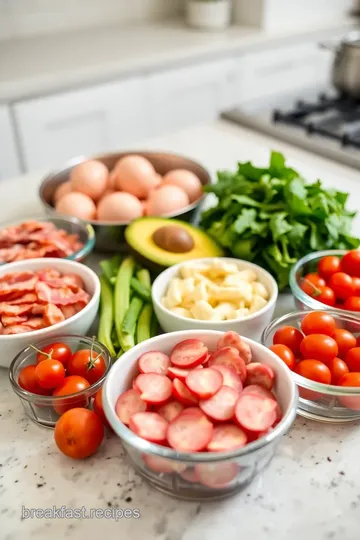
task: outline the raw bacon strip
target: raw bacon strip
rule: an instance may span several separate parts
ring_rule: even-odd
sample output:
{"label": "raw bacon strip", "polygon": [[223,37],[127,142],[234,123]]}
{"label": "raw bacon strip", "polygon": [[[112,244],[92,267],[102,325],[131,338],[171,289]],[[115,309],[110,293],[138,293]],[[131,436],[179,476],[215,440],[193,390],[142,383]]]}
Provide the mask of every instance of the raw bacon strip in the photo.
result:
{"label": "raw bacon strip", "polygon": [[79,312],[85,307],[86,303],[84,302],[78,302],[72,305],[63,306],[59,306],[60,310],[61,310],[65,318],[66,319],[67,319],[73,316]]}
{"label": "raw bacon strip", "polygon": [[1,319],[2,325],[6,327],[9,326],[23,323],[27,321],[28,320],[27,316],[18,316],[2,315]]}
{"label": "raw bacon strip", "polygon": [[14,272],[0,277],[0,282],[1,284],[6,283],[10,285],[16,283],[27,281],[35,276],[35,273],[31,271],[25,271],[21,272]]}
{"label": "raw bacon strip", "polygon": [[26,293],[18,298],[16,298],[7,300],[6,304],[16,305],[21,304],[32,303],[36,303],[37,301],[37,295],[34,293]]}
{"label": "raw bacon strip", "polygon": [[58,306],[65,305],[74,304],[81,301],[87,304],[89,301],[89,296],[86,292],[82,290],[76,293],[73,292],[70,288],[66,287],[62,287],[57,289],[53,289],[43,282],[39,281],[36,285],[36,291],[38,295],[39,300],[43,302],[50,303],[54,304]]}
{"label": "raw bacon strip", "polygon": [[4,303],[0,303],[0,314],[3,315],[16,316],[23,315],[30,312],[32,310],[33,304],[12,305]]}
{"label": "raw bacon strip", "polygon": [[31,278],[26,281],[11,283],[0,283],[0,298],[11,293],[15,291],[18,292],[22,291],[23,292],[30,292],[34,291],[36,285],[38,280],[37,276]]}
{"label": "raw bacon strip", "polygon": [[65,318],[62,312],[56,305],[52,304],[49,304],[45,306],[43,317],[46,326],[51,326],[58,323],[62,322],[66,319]]}
{"label": "raw bacon strip", "polygon": [[20,324],[22,325],[13,325],[2,329],[2,335],[9,335],[25,333],[31,331],[32,329],[24,324]]}
{"label": "raw bacon strip", "polygon": [[28,327],[32,330],[36,330],[41,329],[46,327],[43,317],[35,316],[36,317],[31,317],[27,319],[26,326]]}

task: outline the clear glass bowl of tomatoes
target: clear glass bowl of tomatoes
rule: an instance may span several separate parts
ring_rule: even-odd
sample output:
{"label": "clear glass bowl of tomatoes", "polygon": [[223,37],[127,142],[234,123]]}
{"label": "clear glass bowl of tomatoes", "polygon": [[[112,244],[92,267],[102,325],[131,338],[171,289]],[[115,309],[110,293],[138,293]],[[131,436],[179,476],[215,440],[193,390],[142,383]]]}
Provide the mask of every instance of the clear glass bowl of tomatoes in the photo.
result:
{"label": "clear glass bowl of tomatoes", "polygon": [[34,422],[41,426],[53,428],[61,415],[69,409],[80,407],[90,408],[92,404],[92,399],[101,387],[111,366],[111,356],[107,348],[96,340],[88,337],[76,335],[61,335],[55,338],[49,338],[35,343],[25,348],[15,357],[10,366],[9,375],[11,386],[20,399],[26,413]]}
{"label": "clear glass bowl of tomatoes", "polygon": [[302,258],[292,267],[289,277],[289,284],[295,300],[296,307],[301,310],[316,309],[332,309],[341,313],[355,314],[360,318],[360,250],[349,251],[343,250],[326,250],[312,253]]}
{"label": "clear glass bowl of tomatoes", "polygon": [[292,371],[294,380],[298,387],[299,393],[298,414],[313,420],[332,423],[340,423],[360,419],[360,319],[350,314],[340,313],[338,309],[324,311],[308,311],[294,312],[283,316],[270,323],[264,331],[262,337],[262,343],[276,353]]}

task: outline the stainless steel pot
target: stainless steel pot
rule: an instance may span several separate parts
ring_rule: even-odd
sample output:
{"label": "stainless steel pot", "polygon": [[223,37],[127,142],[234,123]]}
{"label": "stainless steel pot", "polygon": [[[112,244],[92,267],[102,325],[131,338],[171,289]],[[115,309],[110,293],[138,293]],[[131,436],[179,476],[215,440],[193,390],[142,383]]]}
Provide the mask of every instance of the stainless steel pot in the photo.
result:
{"label": "stainless steel pot", "polygon": [[341,92],[354,98],[360,99],[360,32],[356,31],[351,33],[338,44],[330,43],[321,43],[320,46],[335,53],[332,76],[332,82],[335,88]]}

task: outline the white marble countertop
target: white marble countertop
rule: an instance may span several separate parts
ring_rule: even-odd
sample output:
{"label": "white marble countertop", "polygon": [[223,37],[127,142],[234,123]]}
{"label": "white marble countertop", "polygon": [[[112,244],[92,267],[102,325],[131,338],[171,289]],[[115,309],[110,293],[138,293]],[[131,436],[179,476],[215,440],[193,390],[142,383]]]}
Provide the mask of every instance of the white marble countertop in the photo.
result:
{"label": "white marble countertop", "polygon": [[309,35],[320,41],[324,33],[344,33],[356,25],[357,21],[350,18],[331,24],[327,22],[321,27],[275,32],[271,32],[249,27],[233,26],[224,32],[203,32],[187,28],[183,21],[172,21],[100,28],[31,38],[0,41],[0,101],[11,102],[114,79],[132,74],[146,73],[155,69],[162,69],[196,61],[201,58],[210,60],[239,51],[252,49],[280,41],[304,39]]}
{"label": "white marble countertop", "polygon": [[[315,423],[298,417],[291,431],[283,440],[273,461],[265,472],[246,490],[230,499],[215,503],[199,503],[179,501],[157,492],[136,475],[126,461],[119,440],[113,435],[108,435],[96,456],[84,461],[72,461],[59,453],[53,441],[53,431],[37,427],[24,414],[21,404],[10,388],[6,370],[0,370],[0,540],[59,540],[63,538],[92,540],[100,537],[139,540],[209,540],[251,538],[255,540],[356,540],[359,536],[360,487],[358,479],[358,451],[360,443],[360,423],[337,426]],[[299,168],[308,179],[322,178],[326,184],[350,192],[350,207],[360,207],[359,173],[283,144],[223,122],[218,122],[211,125],[194,127],[165,138],[147,142],[143,147],[181,152],[202,161],[212,173],[218,168],[234,168],[236,161],[251,159],[260,164],[266,161],[270,150],[277,149],[284,152],[293,166]],[[42,176],[41,172],[0,183],[0,207],[3,220],[32,214],[40,209],[36,194],[36,188]],[[112,520],[21,519],[22,508],[48,508],[63,506],[70,508],[103,508],[111,507],[140,509],[141,518],[116,521]],[[292,308],[291,298],[283,296],[277,308],[278,315]],[[360,218],[355,221],[355,233],[360,234]]]}

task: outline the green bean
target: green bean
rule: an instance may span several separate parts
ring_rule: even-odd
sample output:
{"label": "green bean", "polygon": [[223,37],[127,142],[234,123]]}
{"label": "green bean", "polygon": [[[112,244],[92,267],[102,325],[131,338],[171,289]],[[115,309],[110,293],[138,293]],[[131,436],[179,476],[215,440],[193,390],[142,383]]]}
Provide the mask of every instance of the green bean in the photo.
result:
{"label": "green bean", "polygon": [[99,324],[98,337],[99,341],[105,345],[108,349],[112,357],[116,354],[112,341],[111,336],[114,321],[113,312],[113,303],[112,290],[105,276],[101,274],[100,278],[101,290],[101,296],[100,317]]}
{"label": "green bean", "polygon": [[135,262],[133,257],[128,257],[123,260],[118,271],[115,287],[114,302],[115,324],[116,330],[120,344],[123,350],[127,350],[132,346],[130,341],[130,345],[127,337],[122,331],[122,326],[125,315],[130,305],[130,283],[135,267]]}

